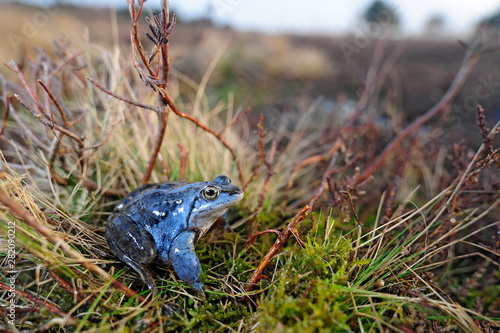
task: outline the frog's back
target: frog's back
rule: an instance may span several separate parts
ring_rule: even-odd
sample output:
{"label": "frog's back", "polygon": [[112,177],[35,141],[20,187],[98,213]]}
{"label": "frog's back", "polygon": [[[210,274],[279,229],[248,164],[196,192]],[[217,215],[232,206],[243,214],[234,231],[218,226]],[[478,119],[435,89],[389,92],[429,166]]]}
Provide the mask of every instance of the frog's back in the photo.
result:
{"label": "frog's back", "polygon": [[185,183],[179,182],[165,182],[163,183],[156,183],[143,185],[135,189],[126,195],[118,205],[114,208],[113,213],[119,212],[127,208],[127,206],[134,204],[133,199],[140,195],[155,189],[160,189],[168,191],[170,189],[179,186]]}
{"label": "frog's back", "polygon": [[164,183],[145,185],[135,190],[125,197],[122,203],[123,205],[119,212],[128,216],[140,226],[153,235],[159,252],[168,251],[173,240],[180,232],[186,229],[193,200],[193,196],[187,183],[179,182],[168,182]]}

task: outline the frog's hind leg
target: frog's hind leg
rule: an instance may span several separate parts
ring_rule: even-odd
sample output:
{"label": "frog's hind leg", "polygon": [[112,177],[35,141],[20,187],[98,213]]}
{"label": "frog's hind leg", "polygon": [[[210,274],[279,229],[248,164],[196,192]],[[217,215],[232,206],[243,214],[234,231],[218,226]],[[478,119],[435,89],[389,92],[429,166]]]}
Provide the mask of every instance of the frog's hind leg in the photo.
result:
{"label": "frog's hind leg", "polygon": [[157,249],[156,244],[152,235],[144,229],[140,229],[134,221],[128,217],[123,215],[115,215],[107,222],[105,237],[112,253],[136,271],[155,296],[157,291],[151,272],[148,266],[157,256]]}
{"label": "frog's hind leg", "polygon": [[203,283],[198,279],[201,272],[201,268],[199,260],[196,255],[194,249],[195,241],[198,235],[193,231],[183,231],[175,238],[170,247],[169,256],[170,261],[178,277],[188,284],[191,287],[202,293]]}

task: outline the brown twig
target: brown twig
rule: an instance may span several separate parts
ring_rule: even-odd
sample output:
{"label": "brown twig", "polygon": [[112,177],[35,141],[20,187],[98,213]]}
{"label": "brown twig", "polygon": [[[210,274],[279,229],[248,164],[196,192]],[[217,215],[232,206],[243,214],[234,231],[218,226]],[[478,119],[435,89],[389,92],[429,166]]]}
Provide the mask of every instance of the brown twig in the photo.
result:
{"label": "brown twig", "polygon": [[[0,282],[0,288],[1,288],[7,291],[12,292],[19,296],[29,300],[30,301],[43,306],[47,308],[51,312],[58,316],[63,318],[67,318],[64,324],[71,326],[76,326],[79,322],[73,317],[68,315],[58,307],[46,301],[41,300],[25,292],[16,289],[12,289],[8,286]],[[0,193],[4,191],[0,190]]]}
{"label": "brown twig", "polygon": [[3,121],[2,126],[0,132],[0,136],[3,135],[4,132],[7,125],[7,122],[10,111],[10,97],[6,97],[8,98],[5,98],[5,105],[4,110]]}
{"label": "brown twig", "polygon": [[366,108],[375,90],[376,86],[377,77],[380,76],[379,73],[382,73],[385,79],[387,72],[383,72],[380,70],[382,66],[383,55],[388,41],[387,39],[381,39],[376,42],[375,48],[368,71],[366,77],[364,90],[357,103],[354,114],[351,118],[351,122],[355,122]]}
{"label": "brown twig", "polygon": [[163,89],[167,88],[170,72],[170,67],[169,48],[168,37],[174,27],[176,22],[176,17],[174,13],[171,24],[169,21],[169,9],[168,0],[162,0],[162,17],[163,21],[159,25],[163,28],[162,31],[163,38],[166,39],[160,43],[161,57],[163,65],[162,68],[161,78],[165,83]]}
{"label": "brown twig", "polygon": [[160,319],[159,321],[157,321],[151,324],[146,330],[142,331],[143,333],[147,333],[151,332],[157,328],[162,322]]}
{"label": "brown twig", "polygon": [[[144,51],[139,34],[138,27],[138,21],[143,4],[143,0],[139,0],[139,9],[136,10],[135,1],[128,0],[129,9],[132,19],[133,30],[131,34],[131,39],[135,55],[136,50],[148,72],[145,76],[136,59],[134,64],[142,79],[156,91],[160,96],[163,103],[169,106],[172,111],[177,115],[181,117],[186,118],[205,131],[216,137],[230,152],[237,166],[241,183],[245,184],[243,173],[240,163],[234,150],[219,134],[207,126],[199,122],[196,118],[179,111],[165,90],[166,83],[163,78],[158,78],[147,58]],[[161,107],[158,111],[160,120],[154,146],[143,179],[143,183],[147,182],[151,175],[161,145],[164,134],[166,127],[166,120],[168,111]],[[168,7],[168,1],[163,1],[161,6]],[[168,22],[166,26],[158,27],[168,31]],[[165,58],[166,50],[164,49],[162,57]],[[162,66],[169,66],[167,60]],[[166,75],[168,71],[161,71]],[[169,12],[165,9],[161,9],[166,12]],[[165,19],[162,24],[165,24]],[[156,86],[161,88],[160,90]]]}
{"label": "brown twig", "polygon": [[159,113],[159,107],[158,107],[133,101],[132,100],[112,92],[109,90],[105,88],[95,80],[91,77],[87,78],[91,83],[104,92],[109,95],[125,102],[132,105],[142,108],[154,111],[155,113]]}
{"label": "brown twig", "polygon": [[42,114],[37,113],[36,111],[26,104],[24,100],[17,94],[14,94],[14,96],[32,115],[43,124],[47,126],[52,129],[55,129],[77,142],[79,149],[83,149],[84,144],[82,138],[77,135],[76,134],[57,124],[50,120],[45,121],[43,118]]}
{"label": "brown twig", "polygon": [[21,119],[17,113],[14,107],[12,107],[10,111],[10,113],[19,126],[22,128],[23,132],[26,132],[38,146],[41,150],[45,152],[49,152],[50,150],[46,143],[42,142],[29,128]]}
{"label": "brown twig", "polygon": [[264,136],[265,134],[263,130],[263,114],[261,114],[259,124],[258,122],[259,138],[259,145],[260,155],[259,160],[256,166],[255,166],[251,175],[247,181],[242,187],[242,190],[245,190],[252,180],[257,174],[257,173],[264,162],[265,155],[264,144]]}
{"label": "brown twig", "polygon": [[178,146],[180,150],[180,160],[181,164],[180,169],[180,179],[183,179],[184,177],[186,167],[187,163],[188,155],[189,157],[189,152],[186,152],[185,149],[184,145],[181,143],[179,143]]}
{"label": "brown twig", "polygon": [[[258,281],[263,275],[264,270],[275,256],[279,252],[283,246],[292,235],[303,249],[305,248],[305,244],[300,238],[298,232],[296,228],[297,223],[305,218],[309,210],[309,206],[307,204],[293,219],[283,231],[284,232],[280,232],[275,230],[268,230],[260,233],[255,236],[257,236],[266,233],[276,233],[278,236],[275,242],[272,246],[250,278],[248,282],[247,292],[250,292]],[[256,238],[251,236],[250,240],[254,240]]]}
{"label": "brown twig", "polygon": [[338,138],[334,143],[330,151],[329,155],[331,154],[330,162],[322,178],[321,184],[317,191],[310,201],[309,204],[309,209],[311,212],[314,208],[317,201],[323,193],[327,186],[328,180],[332,173],[332,169],[335,164],[338,155],[338,151],[345,148],[345,144],[341,138]]}
{"label": "brown twig", "polygon": [[145,73],[141,66],[140,67],[139,61],[137,55],[135,51],[137,49],[136,44],[136,39],[135,41],[133,30],[130,34],[130,38],[132,49],[132,58],[134,66],[136,69],[141,80],[147,85],[149,85],[156,93],[156,87],[152,84],[151,84],[147,78],[149,74]]}
{"label": "brown twig", "polygon": [[142,184],[144,185],[148,183],[155,165],[157,157],[159,153],[163,140],[166,131],[168,116],[169,112],[163,108],[159,110],[158,117],[158,127],[154,142],[153,148],[143,177]]}
{"label": "brown twig", "polygon": [[127,0],[132,22],[133,29],[132,34],[134,41],[134,46],[133,51],[135,55],[135,49],[138,52],[143,64],[147,68],[149,75],[156,78],[156,74],[150,64],[146,56],[142,45],[140,36],[139,31],[139,25],[138,21],[140,17],[143,8],[144,0],[138,0],[139,5],[139,9],[136,11],[135,0]]}
{"label": "brown twig", "polygon": [[66,59],[48,75],[49,78],[53,76],[59,72],[62,68],[73,61],[85,52],[84,50],[83,50],[76,53],[70,57]]}
{"label": "brown twig", "polygon": [[81,263],[81,265],[98,276],[106,282],[110,282],[113,287],[125,293],[129,298],[137,297],[141,302],[145,300],[144,296],[139,295],[135,292],[124,285],[88,259],[78,252],[62,238],[57,235],[49,228],[39,222],[35,216],[23,208],[16,202],[10,198],[3,188],[0,188],[0,201],[14,213],[18,215],[21,219],[31,227],[35,229],[44,237],[53,244],[57,244],[57,246],[73,258]]}
{"label": "brown twig", "polygon": [[83,151],[88,150],[96,149],[100,147],[106,143],[110,137],[113,130],[116,119],[116,113],[113,114],[113,120],[112,118],[111,124],[107,133],[101,140],[101,141],[93,145],[86,147],[85,147],[82,149]]}
{"label": "brown twig", "polygon": [[306,298],[309,294],[315,283],[315,281],[316,280],[312,279],[306,288],[302,295],[302,299],[306,299]]}
{"label": "brown twig", "polygon": [[479,57],[480,53],[480,39],[476,39],[473,45],[468,50],[465,55],[461,66],[453,81],[445,94],[438,103],[417,119],[410,125],[403,130],[397,137],[393,139],[369,166],[365,170],[358,179],[355,185],[365,181],[376,171],[382,166],[386,159],[402,141],[412,134],[424,124],[440,112],[448,107],[462,87]]}
{"label": "brown twig", "polygon": [[355,210],[351,195],[348,191],[341,191],[341,193],[345,195],[347,198],[350,205],[351,210],[355,218],[358,225],[362,225],[361,224],[360,220]]}
{"label": "brown twig", "polygon": [[[292,188],[294,180],[300,171],[301,170],[308,165],[313,163],[317,163],[331,160],[333,156],[339,149],[343,148],[343,142],[339,137],[334,143],[330,149],[327,154],[317,155],[312,156],[308,158],[303,161],[293,170],[287,185],[287,190],[290,190]],[[345,165],[346,170],[350,165],[354,163],[354,161]]]}
{"label": "brown twig", "polygon": [[14,61],[11,61],[10,64],[5,64],[5,66],[16,73],[19,79],[23,85],[26,91],[29,95],[35,104],[35,105],[40,111],[46,119],[48,122],[52,121],[52,118],[48,115],[40,104],[40,103],[36,94],[36,88],[34,92],[26,81],[23,74],[21,70]]}
{"label": "brown twig", "polygon": [[50,270],[48,270],[48,272],[57,283],[64,289],[69,293],[75,297],[78,301],[82,301],[85,300],[85,296],[84,296],[80,293],[78,291],[75,287],[71,286],[70,283],[56,273]]}
{"label": "brown twig", "polygon": [[72,127],[81,121],[84,117],[88,111],[88,109],[84,109],[78,117],[73,120],[68,122],[68,128],[70,128]]}
{"label": "brown twig", "polygon": [[[97,183],[94,181],[88,178],[84,178],[82,181],[84,187],[88,189],[93,191],[97,191],[100,189]],[[117,190],[109,189],[102,192],[102,194],[109,196],[119,196],[124,197],[128,194],[126,192],[122,190]]]}
{"label": "brown twig", "polygon": [[331,154],[329,153],[325,155],[317,155],[311,156],[302,161],[298,166],[294,168],[289,179],[287,186],[287,190],[291,189],[294,183],[294,181],[300,171],[301,170],[308,165],[313,163],[317,163],[331,160],[333,153]]}
{"label": "brown twig", "polygon": [[260,236],[264,234],[270,233],[274,233],[278,235],[282,234],[281,233],[280,231],[271,229],[269,230],[265,230],[252,235],[251,236],[247,241],[247,246],[253,244],[255,240],[258,236]]}
{"label": "brown twig", "polygon": [[59,112],[63,121],[63,126],[64,128],[68,128],[68,121],[66,117],[66,115],[60,103],[59,102],[50,90],[42,80],[38,80],[38,82],[44,89],[47,93],[48,95],[55,105]]}
{"label": "brown twig", "polygon": [[486,128],[486,126],[483,107],[481,105],[477,105],[476,114],[477,112],[477,123],[481,132],[483,143],[488,147],[490,151],[493,151],[492,140],[489,136],[489,129]]}
{"label": "brown twig", "polygon": [[239,114],[236,119],[228,125],[226,125],[223,129],[218,132],[219,135],[222,135],[225,130],[235,125],[245,117],[252,109],[249,107]]}
{"label": "brown twig", "polygon": [[271,148],[270,154],[269,155],[269,159],[263,162],[266,166],[268,170],[263,186],[259,195],[259,200],[254,212],[255,212],[252,221],[249,225],[249,235],[255,232],[256,228],[256,222],[262,206],[270,179],[274,173],[273,174],[272,165],[273,164],[277,145],[276,141],[273,141]]}
{"label": "brown twig", "polygon": [[406,47],[405,43],[400,43],[382,63],[384,53],[388,40],[386,39],[382,39],[377,42],[372,60],[367,74],[365,87],[361,96],[357,104],[353,115],[348,124],[349,125],[356,121],[368,105],[373,96],[377,94],[377,92],[381,87],[390,71],[394,66],[394,64]]}
{"label": "brown twig", "polygon": [[309,203],[310,209],[311,212],[313,210],[315,206],[317,201],[323,193],[328,182],[329,176],[329,174],[335,164],[338,153],[339,152],[335,152],[332,157],[328,166],[322,178],[322,180],[320,186],[313,197],[312,198]]}
{"label": "brown twig", "polygon": [[396,176],[394,180],[392,187],[391,185],[391,190],[388,198],[386,202],[384,211],[382,219],[380,223],[380,225],[382,225],[389,221],[391,217],[393,210],[393,205],[396,197],[396,193],[399,181],[399,176]]}

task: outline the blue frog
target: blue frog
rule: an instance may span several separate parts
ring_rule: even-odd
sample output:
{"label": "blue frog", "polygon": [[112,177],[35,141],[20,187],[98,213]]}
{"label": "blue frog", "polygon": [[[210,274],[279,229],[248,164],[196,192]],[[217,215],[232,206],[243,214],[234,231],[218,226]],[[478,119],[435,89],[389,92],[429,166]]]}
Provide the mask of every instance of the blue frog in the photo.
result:
{"label": "blue frog", "polygon": [[210,181],[192,183],[180,182],[169,182],[144,185],[131,192],[117,205],[108,219],[105,235],[110,250],[117,257],[135,270],[152,292],[156,295],[157,291],[150,268],[153,263],[172,267],[179,278],[196,290],[202,292],[203,284],[199,278],[201,269],[199,260],[194,251],[195,244],[210,228],[218,218],[224,215],[227,209],[239,202],[244,195],[241,189],[231,184],[231,180],[227,176],[221,175]]}

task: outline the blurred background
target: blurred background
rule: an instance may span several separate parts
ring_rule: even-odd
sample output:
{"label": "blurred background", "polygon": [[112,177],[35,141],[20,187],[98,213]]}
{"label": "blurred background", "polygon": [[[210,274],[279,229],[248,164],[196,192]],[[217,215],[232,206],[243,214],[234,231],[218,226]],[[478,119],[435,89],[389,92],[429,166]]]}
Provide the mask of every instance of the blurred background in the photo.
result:
{"label": "blurred background", "polygon": [[[365,85],[369,68],[375,55],[387,58],[392,54],[395,60],[376,99],[370,102],[366,111],[377,110],[377,120],[382,124],[396,115],[408,122],[431,107],[443,96],[459,68],[468,43],[479,33],[497,40],[500,21],[500,3],[491,0],[463,1],[381,1],[359,0],[344,2],[315,0],[311,1],[215,0],[174,0],[170,2],[171,13],[178,14],[178,23],[170,40],[173,75],[185,81],[200,82],[213,60],[218,60],[208,81],[207,90],[212,101],[229,100],[237,107],[252,107],[250,121],[256,122],[260,113],[264,113],[267,122],[283,121],[283,115],[301,113],[311,107],[315,108],[317,120],[332,119],[340,123],[352,113]],[[21,59],[38,47],[53,48],[53,42],[70,43],[75,48],[97,53],[118,48],[129,57],[130,43],[130,20],[125,0],[49,1],[29,1],[17,2],[2,0],[0,4],[0,63]],[[500,120],[500,65],[497,53],[484,54],[447,115],[437,120],[442,128],[450,131],[453,140],[462,138],[466,132],[468,138],[480,143],[475,123],[475,106],[481,103],[485,108],[488,122]],[[145,15],[159,8],[160,0],[148,0]],[[12,74],[2,65],[1,73],[8,77]],[[381,40],[388,42],[380,47]]]}

